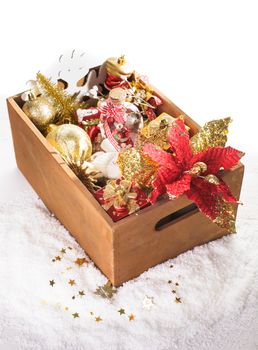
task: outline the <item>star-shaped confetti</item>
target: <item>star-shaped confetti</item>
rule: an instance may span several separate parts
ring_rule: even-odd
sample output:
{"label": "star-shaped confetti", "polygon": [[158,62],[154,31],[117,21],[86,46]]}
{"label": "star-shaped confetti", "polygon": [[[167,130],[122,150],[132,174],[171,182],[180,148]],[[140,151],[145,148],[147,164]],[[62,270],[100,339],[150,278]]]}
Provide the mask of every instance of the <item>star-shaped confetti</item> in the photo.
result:
{"label": "star-shaped confetti", "polygon": [[54,280],[50,280],[49,282],[50,286],[52,286],[53,287],[55,283],[55,281]]}
{"label": "star-shaped confetti", "polygon": [[131,314],[128,316],[129,320],[130,321],[131,321],[135,320],[135,316],[132,314]]}
{"label": "star-shaped confetti", "polygon": [[95,321],[98,322],[100,322],[104,320],[99,316],[97,317],[95,317]]}
{"label": "star-shaped confetti", "polygon": [[82,296],[80,297],[85,296],[85,294],[84,290],[80,290],[82,291],[79,291],[79,296]]}
{"label": "star-shaped confetti", "polygon": [[101,286],[98,286],[98,287],[94,293],[104,298],[111,299],[117,292],[117,290],[112,286],[111,282],[108,281],[105,285]]}
{"label": "star-shaped confetti", "polygon": [[181,298],[180,297],[176,297],[175,300],[176,303],[181,303]]}
{"label": "star-shaped confetti", "polygon": [[176,290],[173,289],[172,292],[174,295],[176,292]]}
{"label": "star-shaped confetti", "polygon": [[71,315],[75,318],[79,318],[79,316],[80,318],[79,313],[77,313],[77,312]]}
{"label": "star-shaped confetti", "polygon": [[154,302],[154,298],[146,295],[145,296],[143,300],[142,305],[144,309],[150,310],[155,303]]}
{"label": "star-shaped confetti", "polygon": [[66,250],[67,249],[63,248],[59,251],[63,254],[66,254]]}
{"label": "star-shaped confetti", "polygon": [[55,261],[61,261],[61,257],[60,256],[56,256],[55,259]]}
{"label": "star-shaped confetti", "polygon": [[119,312],[121,316],[122,315],[125,314],[125,310],[122,308],[121,307],[119,311],[118,309],[118,314]]}
{"label": "star-shaped confetti", "polygon": [[68,283],[72,286],[76,284],[75,280],[70,279]]}
{"label": "star-shaped confetti", "polygon": [[75,260],[75,264],[79,265],[77,266],[82,266],[84,264],[88,262],[86,258],[78,258]]}

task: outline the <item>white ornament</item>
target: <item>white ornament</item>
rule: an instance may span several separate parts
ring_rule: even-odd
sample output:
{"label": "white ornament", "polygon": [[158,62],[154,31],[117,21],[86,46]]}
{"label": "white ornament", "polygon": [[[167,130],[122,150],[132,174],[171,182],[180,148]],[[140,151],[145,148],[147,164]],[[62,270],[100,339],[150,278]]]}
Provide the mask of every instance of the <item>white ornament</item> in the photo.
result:
{"label": "white ornament", "polygon": [[53,82],[59,82],[66,91],[70,94],[79,94],[79,96],[85,95],[86,93],[96,85],[99,89],[99,85],[104,83],[106,76],[106,69],[103,63],[106,57],[101,58],[99,54],[97,57],[79,50],[73,50],[68,50],[61,54],[56,62],[47,70],[43,73],[48,77],[50,77]]}
{"label": "white ornament", "polygon": [[90,159],[86,162],[85,163],[87,166],[87,173],[89,174],[93,172],[100,172],[102,173],[104,177],[106,177],[110,179],[117,179],[120,175],[119,167],[118,166],[116,162],[117,162],[118,154],[117,152],[104,152],[100,151],[93,154]]}

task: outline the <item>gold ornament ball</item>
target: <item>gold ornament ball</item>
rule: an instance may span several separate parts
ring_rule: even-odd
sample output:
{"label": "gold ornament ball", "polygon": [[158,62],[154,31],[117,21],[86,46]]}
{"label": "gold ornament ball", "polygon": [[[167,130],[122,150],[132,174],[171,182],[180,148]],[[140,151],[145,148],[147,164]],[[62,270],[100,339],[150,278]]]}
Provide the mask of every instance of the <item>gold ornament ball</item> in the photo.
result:
{"label": "gold ornament ball", "polygon": [[78,126],[71,124],[64,124],[54,128],[46,137],[48,141],[69,163],[79,165],[83,163],[87,159],[91,156],[92,152],[92,145],[91,140],[87,133],[83,129]]}
{"label": "gold ornament ball", "polygon": [[45,97],[41,96],[39,96],[25,102],[25,103],[22,108],[24,112],[30,119],[40,131],[44,131],[50,123],[52,123],[55,118],[57,112],[55,108]]}

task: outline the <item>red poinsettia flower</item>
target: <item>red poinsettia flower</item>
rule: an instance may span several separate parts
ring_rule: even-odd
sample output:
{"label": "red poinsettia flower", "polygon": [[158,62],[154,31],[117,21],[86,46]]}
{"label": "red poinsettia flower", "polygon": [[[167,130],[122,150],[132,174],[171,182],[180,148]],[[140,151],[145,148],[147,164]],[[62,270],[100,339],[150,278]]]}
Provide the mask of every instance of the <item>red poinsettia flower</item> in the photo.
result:
{"label": "red poinsettia flower", "polygon": [[185,193],[190,200],[195,202],[201,211],[214,221],[219,215],[219,204],[226,202],[238,202],[227,186],[216,174],[222,169],[227,170],[237,164],[243,154],[239,151],[230,147],[210,147],[196,154],[193,153],[190,144],[189,134],[182,120],[177,119],[168,133],[168,138],[171,148],[172,153],[167,152],[152,144],[145,144],[143,150],[147,154],[156,162],[160,165],[157,175],[152,184],[153,189],[150,200],[153,204],[161,194],[167,193],[172,200]]}

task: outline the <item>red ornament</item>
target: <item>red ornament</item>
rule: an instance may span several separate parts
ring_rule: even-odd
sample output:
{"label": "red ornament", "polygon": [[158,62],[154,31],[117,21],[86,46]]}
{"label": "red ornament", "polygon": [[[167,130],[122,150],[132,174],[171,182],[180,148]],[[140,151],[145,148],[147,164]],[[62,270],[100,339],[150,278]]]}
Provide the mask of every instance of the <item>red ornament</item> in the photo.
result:
{"label": "red ornament", "polygon": [[149,120],[151,121],[155,119],[156,119],[157,115],[156,117],[156,113],[155,113],[153,108],[149,107],[147,107],[146,112],[145,112]]}
{"label": "red ornament", "polygon": [[229,169],[238,163],[243,154],[239,151],[230,147],[211,147],[196,154],[192,152],[189,141],[189,134],[182,120],[177,119],[170,130],[168,135],[168,139],[173,153],[168,153],[152,144],[146,144],[143,149],[153,160],[159,164],[159,169],[156,177],[152,184],[153,186],[153,191],[150,199],[152,203],[156,201],[159,195],[166,193],[173,199],[185,193],[189,199],[195,202],[201,211],[211,219],[214,220],[219,216],[218,207],[219,201],[230,202],[238,202],[226,184],[216,175],[222,167],[225,170]]}
{"label": "red ornament", "polygon": [[93,107],[89,107],[91,108],[77,110],[76,115],[77,115],[78,125],[86,131],[91,139],[91,141],[93,141],[100,131],[100,129],[98,125],[101,113],[98,108]]}
{"label": "red ornament", "polygon": [[116,77],[111,75],[107,75],[107,77],[104,84],[107,89],[110,90],[114,88],[120,87],[123,88],[129,88],[129,86],[128,82],[119,77]]}

